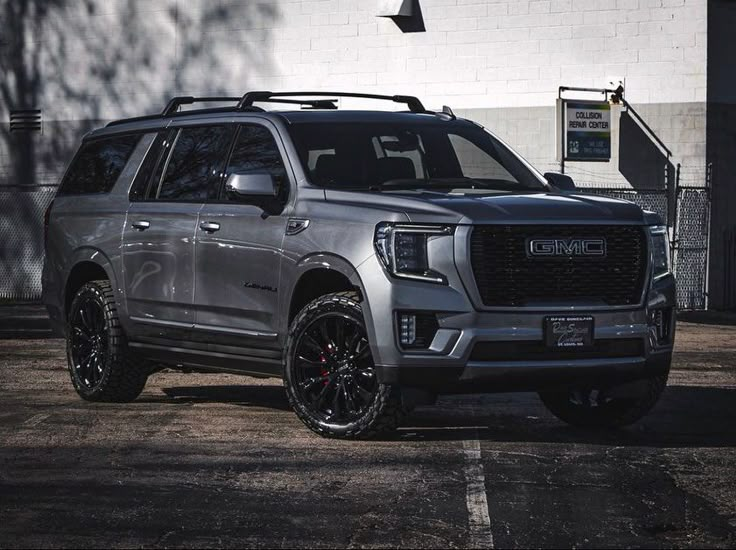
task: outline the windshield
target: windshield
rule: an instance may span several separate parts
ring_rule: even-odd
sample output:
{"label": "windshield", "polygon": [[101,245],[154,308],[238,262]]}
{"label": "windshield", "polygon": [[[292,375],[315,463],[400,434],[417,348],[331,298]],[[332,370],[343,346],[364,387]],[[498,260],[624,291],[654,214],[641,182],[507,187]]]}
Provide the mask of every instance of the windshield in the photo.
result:
{"label": "windshield", "polygon": [[301,161],[312,182],[317,186],[340,189],[365,190],[436,189],[440,190],[481,189],[507,191],[546,190],[537,175],[511,151],[492,135],[476,125],[438,121],[434,123],[343,123],[307,122],[294,124],[291,129]]}

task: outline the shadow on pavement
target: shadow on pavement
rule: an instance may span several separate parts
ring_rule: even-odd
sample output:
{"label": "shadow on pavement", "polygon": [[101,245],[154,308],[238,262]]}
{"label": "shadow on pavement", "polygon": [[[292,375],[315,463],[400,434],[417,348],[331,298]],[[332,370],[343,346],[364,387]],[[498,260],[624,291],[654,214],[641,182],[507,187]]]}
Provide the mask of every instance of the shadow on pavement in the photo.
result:
{"label": "shadow on pavement", "polygon": [[[545,410],[534,394],[501,394],[477,396],[458,396],[443,398],[437,406],[420,408],[409,417],[397,433],[385,438],[391,440],[444,441],[475,439],[503,442],[594,444],[619,446],[668,447],[736,447],[736,389],[688,386],[670,386],[652,412],[642,420],[632,426],[616,430],[594,430],[571,427],[556,419]],[[218,386],[169,387],[162,390],[165,396],[140,398],[135,402],[150,403],[226,403],[249,407],[262,407],[291,412],[282,386],[227,385]]]}
{"label": "shadow on pavement", "polygon": [[151,403],[165,403],[170,402],[186,404],[195,403],[225,403],[251,407],[263,407],[287,411],[291,410],[282,386],[264,385],[219,385],[211,386],[173,387],[161,389],[165,395],[159,398],[145,396],[136,400],[136,402]]}
{"label": "shadow on pavement", "polygon": [[[572,427],[557,420],[545,410],[541,416],[528,416],[536,413],[543,407],[539,401],[534,402],[527,397],[515,402],[507,397],[504,403],[493,403],[493,396],[489,397],[488,402],[474,405],[474,411],[461,410],[446,412],[441,408],[424,409],[414,414],[399,433],[399,438],[423,440],[462,440],[477,437],[482,440],[505,442],[595,444],[619,446],[666,447],[736,447],[736,388],[725,388],[682,386],[670,386],[654,409],[643,419],[627,428],[608,430],[595,430]],[[509,401],[513,408],[509,412]]]}

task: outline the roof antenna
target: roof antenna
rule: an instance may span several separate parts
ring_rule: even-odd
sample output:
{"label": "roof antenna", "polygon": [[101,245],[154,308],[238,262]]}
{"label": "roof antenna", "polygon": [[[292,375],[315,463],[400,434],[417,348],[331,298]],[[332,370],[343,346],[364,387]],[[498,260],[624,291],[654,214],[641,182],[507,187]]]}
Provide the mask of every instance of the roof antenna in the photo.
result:
{"label": "roof antenna", "polygon": [[445,105],[443,105],[442,109],[442,113],[449,116],[452,120],[456,120],[456,116],[453,111],[449,106]]}

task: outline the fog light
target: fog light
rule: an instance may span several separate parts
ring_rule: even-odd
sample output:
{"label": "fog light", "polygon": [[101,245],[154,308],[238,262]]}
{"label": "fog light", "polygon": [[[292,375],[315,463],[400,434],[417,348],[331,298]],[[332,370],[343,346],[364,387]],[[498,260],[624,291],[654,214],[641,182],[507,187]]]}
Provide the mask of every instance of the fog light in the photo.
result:
{"label": "fog light", "polygon": [[416,340],[416,315],[412,314],[402,314],[400,317],[400,342],[402,346],[412,346]]}
{"label": "fog light", "polygon": [[398,312],[397,316],[398,334],[399,344],[402,348],[419,349],[424,349],[429,348],[437,332],[439,325],[435,314],[422,312]]}
{"label": "fog light", "polygon": [[670,331],[672,308],[665,308],[663,309],[655,309],[650,312],[650,325],[654,327],[657,340],[657,344],[667,344],[670,340]]}

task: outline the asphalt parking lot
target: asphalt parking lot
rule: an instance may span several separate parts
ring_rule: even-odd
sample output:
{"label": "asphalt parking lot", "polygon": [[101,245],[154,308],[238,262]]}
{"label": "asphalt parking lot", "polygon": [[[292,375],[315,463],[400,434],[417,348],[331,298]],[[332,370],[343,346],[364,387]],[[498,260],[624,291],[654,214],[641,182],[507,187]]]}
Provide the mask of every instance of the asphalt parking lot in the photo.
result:
{"label": "asphalt parking lot", "polygon": [[546,411],[534,394],[445,397],[435,407],[419,409],[393,439],[352,443],[321,439],[307,430],[290,410],[279,382],[224,375],[160,373],[152,377],[142,396],[131,405],[90,404],[77,399],[68,379],[61,339],[4,339],[0,345],[0,547],[192,547],[217,546],[292,547],[560,547],[736,547],[736,327],[681,323],[670,386],[652,415],[631,428],[606,434],[568,428]]}

